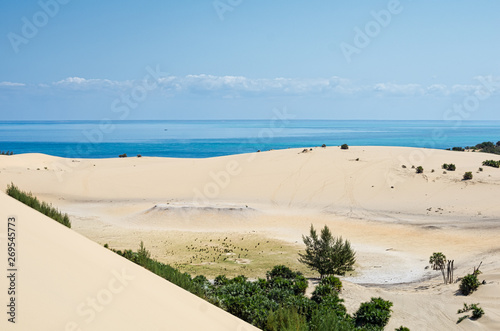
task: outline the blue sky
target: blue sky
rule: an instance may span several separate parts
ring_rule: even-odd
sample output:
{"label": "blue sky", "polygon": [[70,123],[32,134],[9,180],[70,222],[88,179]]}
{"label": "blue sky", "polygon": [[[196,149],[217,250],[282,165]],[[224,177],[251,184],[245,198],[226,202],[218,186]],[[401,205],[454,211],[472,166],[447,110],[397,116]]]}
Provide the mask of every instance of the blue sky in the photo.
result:
{"label": "blue sky", "polygon": [[42,0],[38,1],[3,1],[0,6],[0,120],[141,119],[262,119],[274,116],[273,108],[285,108],[298,119],[456,119],[473,120],[500,119],[500,1],[427,0],[419,1],[402,0],[378,1],[212,0],[152,1]]}

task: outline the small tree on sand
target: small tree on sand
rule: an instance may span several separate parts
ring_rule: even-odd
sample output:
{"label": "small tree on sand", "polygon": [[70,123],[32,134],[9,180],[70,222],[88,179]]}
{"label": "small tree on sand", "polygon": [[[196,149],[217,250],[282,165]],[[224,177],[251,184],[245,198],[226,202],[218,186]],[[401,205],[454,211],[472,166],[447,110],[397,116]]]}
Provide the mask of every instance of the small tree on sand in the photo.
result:
{"label": "small tree on sand", "polygon": [[329,228],[325,225],[319,236],[313,226],[311,225],[309,237],[303,235],[303,239],[306,249],[304,254],[299,253],[299,261],[320,274],[322,280],[324,276],[333,275],[345,275],[346,272],[353,270],[353,266],[356,260],[354,251],[351,247],[350,242],[339,237],[334,238]]}
{"label": "small tree on sand", "polygon": [[445,284],[447,283],[447,279],[445,273],[446,257],[443,253],[439,252],[435,253],[433,253],[433,254],[430,258],[429,262],[432,266],[433,270],[440,270],[443,276],[443,279]]}

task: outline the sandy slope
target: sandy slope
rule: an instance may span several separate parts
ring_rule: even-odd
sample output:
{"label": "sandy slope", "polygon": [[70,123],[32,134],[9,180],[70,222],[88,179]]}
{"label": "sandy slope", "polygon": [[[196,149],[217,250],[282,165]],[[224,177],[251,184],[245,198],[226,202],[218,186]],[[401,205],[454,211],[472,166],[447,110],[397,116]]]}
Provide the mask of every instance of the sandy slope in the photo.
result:
{"label": "sandy slope", "polygon": [[[364,301],[375,294],[394,301],[394,314],[388,329],[394,328],[402,324],[416,330],[479,329],[494,329],[500,322],[498,297],[500,274],[499,214],[500,170],[488,167],[479,172],[483,160],[500,158],[489,154],[392,147],[352,147],[346,151],[331,147],[313,149],[303,154],[301,148],[207,159],[136,158],[96,160],[68,160],[37,154],[0,157],[0,188],[11,182],[55,204],[70,214],[75,230],[100,243],[108,242],[121,247],[135,248],[140,240],[145,240],[157,259],[173,263],[172,256],[165,253],[167,239],[180,233],[196,233],[207,236],[217,232],[224,233],[254,234],[288,242],[300,249],[301,235],[307,232],[311,223],[317,226],[329,225],[336,233],[350,239],[358,254],[357,274],[346,278],[346,304],[352,312]],[[489,283],[468,298],[455,295],[457,284],[446,286],[440,284],[439,273],[425,269],[429,256],[437,250],[456,260],[455,276],[463,276],[482,260],[483,276]],[[464,321],[456,327],[457,311],[464,303],[479,302],[487,314],[478,321]],[[442,163],[455,163],[458,170],[443,174]],[[473,181],[461,181],[464,171],[473,171]],[[425,174],[416,174],[412,166],[424,166]]]}
{"label": "sandy slope", "polygon": [[[15,216],[17,220],[18,265],[17,282],[17,317],[15,325],[7,322],[5,305],[2,304],[1,330],[134,330],[251,330],[255,328],[214,306],[132,263],[3,194],[0,193],[0,216],[2,226],[0,230],[0,242],[2,249],[2,276],[6,268],[6,225],[8,217]],[[6,302],[6,291],[9,284],[3,275],[0,282],[2,303]]]}

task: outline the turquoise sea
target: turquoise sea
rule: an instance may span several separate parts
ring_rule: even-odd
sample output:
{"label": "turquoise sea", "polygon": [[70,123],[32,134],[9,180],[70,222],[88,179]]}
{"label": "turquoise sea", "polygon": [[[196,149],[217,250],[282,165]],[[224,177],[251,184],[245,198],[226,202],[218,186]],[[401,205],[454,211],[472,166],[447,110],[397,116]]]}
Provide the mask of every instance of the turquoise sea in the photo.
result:
{"label": "turquoise sea", "polygon": [[293,147],[308,147],[326,145],[337,146],[342,144],[372,146],[397,146],[420,147],[444,149],[456,146],[471,146],[484,141],[500,141],[500,121],[358,121],[314,120],[276,120],[224,120],[202,121],[125,121],[104,123],[99,121],[50,121],[34,122],[26,121],[0,122],[0,151],[13,150],[15,154],[26,153],[40,153],[73,158],[103,158],[116,157],[120,154],[149,156],[201,158]]}

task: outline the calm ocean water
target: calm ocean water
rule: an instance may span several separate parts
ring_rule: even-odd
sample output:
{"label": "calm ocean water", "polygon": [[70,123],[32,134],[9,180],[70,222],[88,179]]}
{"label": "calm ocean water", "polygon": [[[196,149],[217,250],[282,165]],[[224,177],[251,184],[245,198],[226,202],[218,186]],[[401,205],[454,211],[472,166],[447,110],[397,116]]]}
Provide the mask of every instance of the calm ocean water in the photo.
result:
{"label": "calm ocean water", "polygon": [[116,157],[120,154],[151,156],[198,158],[244,153],[263,150],[326,145],[335,146],[345,143],[350,145],[423,147],[443,149],[456,146],[471,146],[484,141],[492,141],[496,142],[500,140],[500,121],[465,121],[461,123],[446,121],[346,121],[324,120],[253,120],[247,121],[128,121],[109,123],[102,123],[98,121],[57,121],[35,122],[0,122],[0,151],[12,150],[15,154],[26,153],[42,153],[64,157],[81,158],[101,158]]}

